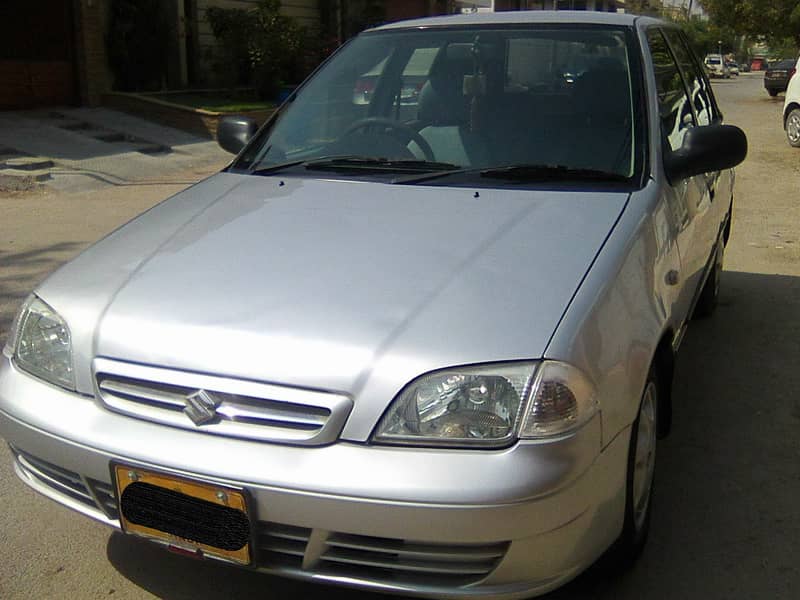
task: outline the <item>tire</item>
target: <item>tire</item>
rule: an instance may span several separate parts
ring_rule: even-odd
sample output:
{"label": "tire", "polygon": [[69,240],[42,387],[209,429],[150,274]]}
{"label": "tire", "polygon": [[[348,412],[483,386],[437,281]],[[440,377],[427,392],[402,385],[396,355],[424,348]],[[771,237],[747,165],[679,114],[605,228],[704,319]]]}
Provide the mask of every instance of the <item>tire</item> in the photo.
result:
{"label": "tire", "polygon": [[648,537],[652,511],[652,501],[656,454],[660,387],[656,369],[651,366],[640,403],[637,417],[633,424],[631,431],[627,464],[625,517],[622,532],[610,551],[613,566],[621,570],[629,568],[642,553]]}
{"label": "tire", "polygon": [[707,278],[694,309],[692,316],[694,318],[709,318],[714,312],[718,303],[720,284],[724,258],[724,244],[718,244],[715,252],[714,263],[712,269]]}
{"label": "tire", "polygon": [[770,96],[773,97],[777,96],[778,92],[778,90],[776,89],[771,89],[767,88],[767,91]]}
{"label": "tire", "polygon": [[786,128],[787,140],[792,147],[800,148],[800,108],[794,108],[789,113],[786,120]]}

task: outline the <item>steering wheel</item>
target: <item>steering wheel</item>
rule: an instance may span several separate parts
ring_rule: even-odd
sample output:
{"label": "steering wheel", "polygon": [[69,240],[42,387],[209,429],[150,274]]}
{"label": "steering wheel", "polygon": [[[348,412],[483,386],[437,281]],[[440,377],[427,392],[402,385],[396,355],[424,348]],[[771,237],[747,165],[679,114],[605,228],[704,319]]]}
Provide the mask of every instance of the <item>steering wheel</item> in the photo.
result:
{"label": "steering wheel", "polygon": [[403,141],[414,141],[418,146],[422,152],[426,160],[431,161],[435,161],[434,153],[429,143],[413,128],[400,122],[386,118],[378,117],[370,117],[356,121],[344,132],[343,136],[351,135],[357,131],[375,126],[390,130],[402,135]]}

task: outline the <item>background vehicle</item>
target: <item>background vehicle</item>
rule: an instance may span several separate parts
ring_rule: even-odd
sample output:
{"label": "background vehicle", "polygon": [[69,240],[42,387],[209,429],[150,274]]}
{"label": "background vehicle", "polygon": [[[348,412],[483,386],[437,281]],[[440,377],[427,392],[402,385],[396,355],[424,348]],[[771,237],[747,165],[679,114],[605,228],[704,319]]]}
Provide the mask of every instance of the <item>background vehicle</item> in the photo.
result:
{"label": "background vehicle", "polygon": [[770,64],[765,72],[764,79],[764,86],[769,95],[774,97],[779,93],[786,91],[789,83],[796,71],[796,60],[792,59],[784,59]]}
{"label": "background vehicle", "polygon": [[[783,113],[783,123],[789,144],[794,147],[800,147],[800,77],[791,77],[788,84],[786,91]],[[800,65],[800,57],[795,67],[795,71]]]}
{"label": "background vehicle", "polygon": [[739,64],[733,61],[726,61],[725,64],[729,71],[732,76],[738,76],[740,71],[739,70]]}
{"label": "background vehicle", "polygon": [[[222,147],[239,154],[226,170],[176,195],[116,231],[50,276],[23,305],[0,361],[0,431],[11,446],[17,474],[35,490],[96,520],[180,551],[309,581],[434,598],[515,598],[549,591],[574,577],[610,548],[621,564],[632,564],[644,547],[651,519],[658,439],[670,431],[672,368],[691,318],[711,315],[716,305],[733,199],[733,168],[747,154],[744,133],[723,123],[711,87],[685,36],[675,25],[629,14],[529,12],[435,18],[388,25],[362,33],[343,47],[259,130],[246,118],[223,118],[217,137]],[[408,76],[426,79],[418,94],[411,93]]]}
{"label": "background vehicle", "polygon": [[709,77],[724,78],[730,78],[731,74],[729,69],[726,65],[721,55],[717,54],[710,54],[705,57],[704,61]]}

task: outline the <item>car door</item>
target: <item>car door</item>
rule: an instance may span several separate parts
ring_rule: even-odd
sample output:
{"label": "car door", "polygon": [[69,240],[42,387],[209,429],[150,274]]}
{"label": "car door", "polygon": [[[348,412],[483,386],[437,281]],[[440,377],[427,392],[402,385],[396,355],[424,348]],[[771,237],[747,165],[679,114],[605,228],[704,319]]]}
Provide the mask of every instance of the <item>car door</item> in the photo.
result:
{"label": "car door", "polygon": [[[708,243],[707,222],[706,217],[710,203],[709,190],[705,176],[701,175],[665,184],[666,197],[675,226],[681,266],[674,282],[679,290],[673,306],[677,326],[681,326],[690,314],[698,289],[702,283],[705,269],[711,249]],[[660,28],[652,26],[646,33],[656,81],[663,153],[681,149],[686,132],[696,125],[695,111],[683,75],[670,47]]]}

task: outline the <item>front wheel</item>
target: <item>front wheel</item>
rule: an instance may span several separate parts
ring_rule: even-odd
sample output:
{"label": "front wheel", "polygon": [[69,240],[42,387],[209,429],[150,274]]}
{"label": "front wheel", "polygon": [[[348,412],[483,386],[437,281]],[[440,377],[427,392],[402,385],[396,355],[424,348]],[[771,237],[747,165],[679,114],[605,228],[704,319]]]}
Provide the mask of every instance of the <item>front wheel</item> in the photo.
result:
{"label": "front wheel", "polygon": [[795,108],[790,111],[786,121],[786,133],[789,144],[794,147],[800,147],[800,109]]}
{"label": "front wheel", "polygon": [[628,456],[626,486],[626,503],[623,529],[612,550],[612,556],[617,565],[622,568],[632,565],[642,552],[647,539],[651,517],[658,425],[657,421],[659,394],[658,377],[655,368],[651,367],[641,400],[638,415],[632,426]]}
{"label": "front wheel", "polygon": [[778,90],[776,89],[769,89],[768,87],[767,91],[770,96],[773,97],[777,96],[778,92]]}

